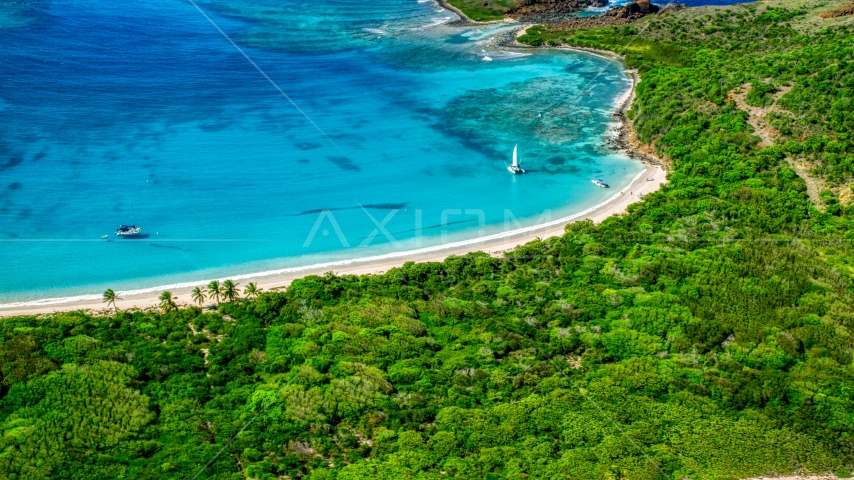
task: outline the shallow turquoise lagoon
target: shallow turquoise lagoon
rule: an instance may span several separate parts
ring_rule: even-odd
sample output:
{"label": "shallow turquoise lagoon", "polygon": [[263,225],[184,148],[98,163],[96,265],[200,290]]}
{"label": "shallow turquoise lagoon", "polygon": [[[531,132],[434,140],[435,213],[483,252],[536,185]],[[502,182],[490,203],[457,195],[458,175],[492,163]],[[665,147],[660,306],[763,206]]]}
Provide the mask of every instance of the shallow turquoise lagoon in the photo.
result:
{"label": "shallow turquoise lagoon", "polygon": [[[171,0],[131,2],[47,0],[0,11],[0,218],[0,303],[150,287],[387,253],[467,239],[535,223],[545,214],[554,219],[598,205],[615,192],[594,187],[589,180],[600,177],[619,189],[641,171],[641,165],[603,147],[615,103],[630,87],[618,63],[580,53],[498,49],[494,39],[515,26],[461,28],[445,25],[453,16],[430,2],[383,0],[369,3],[350,1],[201,1],[195,3],[281,89],[280,93],[189,1]],[[148,236],[138,239],[115,239],[112,233],[120,223],[135,223]],[[527,175],[514,177],[505,170],[516,144]]]}

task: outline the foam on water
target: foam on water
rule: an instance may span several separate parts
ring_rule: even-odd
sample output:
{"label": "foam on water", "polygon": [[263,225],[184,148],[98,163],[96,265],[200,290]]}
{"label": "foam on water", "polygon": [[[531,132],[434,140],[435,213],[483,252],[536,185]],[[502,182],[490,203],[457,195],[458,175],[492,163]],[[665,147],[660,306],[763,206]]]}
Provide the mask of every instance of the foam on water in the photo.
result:
{"label": "foam on water", "polygon": [[[188,3],[161,0],[131,5],[100,0],[46,1],[27,11],[27,22],[0,30],[2,73],[0,163],[0,304],[93,295],[109,287],[122,292],[157,289],[218,278],[344,262],[469,241],[480,235],[507,235],[507,218],[518,219],[522,228],[533,227],[546,209],[563,218],[605,201],[610,193],[592,186],[588,179],[602,177],[615,186],[628,184],[642,166],[604,148],[614,103],[630,86],[617,63],[585,54],[549,51],[519,52],[494,49],[488,41],[513,25],[468,29],[444,25],[450,14],[411,0],[386,0],[369,4],[346,0],[322,0],[317,2],[221,0],[198,4],[316,124],[312,125]],[[114,238],[110,233],[121,223],[135,222],[149,237],[135,240]],[[529,176],[513,177],[504,168],[516,143]]]}

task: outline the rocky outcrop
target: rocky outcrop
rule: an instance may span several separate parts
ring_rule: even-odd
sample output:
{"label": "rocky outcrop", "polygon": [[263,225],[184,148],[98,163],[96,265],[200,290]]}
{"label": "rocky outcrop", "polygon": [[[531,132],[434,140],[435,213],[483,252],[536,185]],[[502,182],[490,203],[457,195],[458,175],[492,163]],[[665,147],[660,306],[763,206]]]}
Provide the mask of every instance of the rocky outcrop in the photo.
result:
{"label": "rocky outcrop", "polygon": [[622,25],[633,22],[647,15],[654,14],[661,14],[686,8],[684,4],[669,4],[663,8],[653,4],[648,0],[641,0],[621,7],[615,7],[610,10],[601,16],[578,17],[574,16],[566,18],[552,23],[555,28],[562,30],[573,30],[583,28]]}
{"label": "rocky outcrop", "polygon": [[636,20],[650,14],[658,13],[659,7],[653,4],[648,0],[639,0],[635,2],[628,4],[621,8],[608,11],[604,16],[611,17]]}
{"label": "rocky outcrop", "polygon": [[507,14],[516,20],[543,23],[555,23],[570,18],[574,12],[586,9],[590,7],[603,7],[608,4],[608,0],[521,0],[516,2],[516,7]]}
{"label": "rocky outcrop", "polygon": [[[622,7],[615,7],[601,15],[579,17],[576,12],[582,11],[592,7],[597,8],[607,7],[609,0],[515,0],[515,6],[506,13],[506,17],[522,22],[531,23],[548,24],[569,30],[580,28],[617,25],[629,23],[650,14],[663,13],[685,8],[684,4],[669,4],[663,7],[656,6],[649,0],[638,0]],[[470,22],[460,10],[448,4],[446,0],[437,0],[440,5],[449,10],[453,11]],[[484,1],[483,6],[488,6],[489,2]]]}
{"label": "rocky outcrop", "polygon": [[669,3],[659,8],[658,15],[663,15],[672,12],[678,11],[688,7],[686,4],[676,3]]}
{"label": "rocky outcrop", "polygon": [[852,4],[833,10],[821,13],[819,16],[822,18],[833,18],[851,15],[854,15],[854,2]]}

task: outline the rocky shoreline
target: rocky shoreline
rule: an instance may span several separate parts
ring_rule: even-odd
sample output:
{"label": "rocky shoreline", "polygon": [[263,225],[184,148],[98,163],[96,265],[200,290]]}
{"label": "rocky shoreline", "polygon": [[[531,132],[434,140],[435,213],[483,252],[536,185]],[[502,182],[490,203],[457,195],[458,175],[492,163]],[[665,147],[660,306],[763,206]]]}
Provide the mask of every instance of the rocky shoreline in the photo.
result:
{"label": "rocky shoreline", "polygon": [[[626,115],[634,100],[636,84],[641,80],[635,69],[626,69],[624,73],[632,79],[632,86],[626,98],[622,100],[612,116],[613,121],[618,124],[605,141],[607,148],[649,165],[657,165],[667,170],[668,162],[656,155],[650,146],[641,144],[637,139],[630,120]],[[524,22],[520,29],[504,33],[495,42],[495,46],[503,48],[527,49],[534,48],[548,48],[589,53],[609,58],[625,64],[624,57],[614,52],[582,47],[536,47],[518,43],[516,39],[537,22]],[[576,21],[579,28],[610,25],[632,22],[640,17],[632,16],[630,12],[638,11],[637,2],[611,11],[615,14],[593,17],[574,17],[574,20],[567,20],[560,24],[560,28],[569,27],[564,23]],[[475,26],[488,24],[503,23],[502,21],[492,22],[475,22],[468,18],[463,12],[449,4],[444,0],[436,0],[440,6],[458,15],[461,19],[448,24],[458,26]],[[644,14],[659,12],[659,7],[650,4],[648,0],[640,0],[647,5],[640,7]],[[611,18],[600,24],[603,18]]]}
{"label": "rocky shoreline", "polygon": [[521,0],[517,7],[507,12],[505,20],[498,20],[487,22],[474,21],[458,8],[450,4],[445,0],[436,0],[437,4],[443,8],[459,16],[459,20],[450,22],[451,25],[470,26],[514,22],[521,22],[535,24],[545,24],[563,30],[572,30],[582,28],[623,25],[631,23],[647,15],[654,14],[662,14],[686,8],[685,4],[669,3],[664,6],[655,5],[649,0],[640,0],[618,7],[613,7],[601,15],[581,17],[576,15],[577,12],[593,7],[602,8],[608,5],[608,0]]}
{"label": "rocky shoreline", "polygon": [[[636,69],[625,68],[624,72],[633,82],[626,98],[622,99],[612,116],[612,120],[618,124],[612,129],[610,137],[606,139],[605,144],[610,150],[622,153],[630,158],[637,160],[644,164],[660,166],[667,171],[669,165],[667,161],[657,156],[650,146],[640,143],[632,126],[631,120],[627,117],[626,113],[631,107],[634,101],[637,85],[640,81],[640,77]],[[625,66],[624,57],[614,52],[596,49],[580,47],[558,47],[556,49],[588,53],[609,58],[620,62]]]}
{"label": "rocky shoreline", "polygon": [[516,6],[507,12],[505,20],[498,20],[487,22],[481,22],[473,20],[460,9],[450,4],[445,0],[436,0],[439,6],[458,15],[461,19],[449,23],[456,25],[477,25],[503,23],[510,21],[545,24],[566,30],[589,27],[601,26],[622,25],[630,23],[649,14],[659,14],[684,8],[683,4],[668,4],[662,7],[652,4],[650,0],[638,0],[629,4],[612,8],[601,15],[581,17],[576,13],[592,7],[603,8],[609,4],[609,0],[519,0]]}
{"label": "rocky shoreline", "polygon": [[572,17],[576,12],[585,10],[591,7],[602,8],[608,5],[608,0],[518,0],[517,7],[512,10],[508,13],[509,16],[519,21],[542,23],[556,23]]}
{"label": "rocky shoreline", "polygon": [[606,140],[606,145],[613,150],[621,152],[630,158],[638,160],[646,164],[660,165],[667,171],[668,164],[665,160],[657,156],[649,145],[644,145],[638,140],[630,119],[626,116],[626,112],[630,109],[634,100],[636,84],[641,80],[636,69],[628,69],[624,72],[632,79],[632,86],[629,96],[620,105],[612,116],[614,121],[619,122],[619,126],[615,128],[615,135]]}
{"label": "rocky shoreline", "polygon": [[435,0],[438,5],[446,10],[458,15],[459,19],[448,23],[447,25],[460,26],[478,26],[502,23],[506,23],[506,20],[489,21],[489,22],[474,21],[458,8],[450,4],[445,0]]}
{"label": "rocky shoreline", "polygon": [[652,3],[648,0],[638,0],[638,1],[619,7],[615,7],[600,16],[578,17],[568,17],[558,21],[552,22],[538,22],[541,23],[546,23],[555,28],[562,30],[574,30],[583,28],[628,25],[645,16],[654,14],[660,15],[686,8],[684,4],[671,3],[661,7]]}

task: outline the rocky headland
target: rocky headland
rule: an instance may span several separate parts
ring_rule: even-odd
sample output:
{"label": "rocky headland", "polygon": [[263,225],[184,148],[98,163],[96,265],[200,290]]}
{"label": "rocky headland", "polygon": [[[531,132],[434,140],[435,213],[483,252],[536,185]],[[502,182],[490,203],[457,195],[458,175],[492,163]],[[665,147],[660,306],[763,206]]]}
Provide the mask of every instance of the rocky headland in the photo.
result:
{"label": "rocky headland", "polygon": [[661,14],[682,9],[686,6],[682,4],[671,4],[661,7],[652,3],[648,0],[641,0],[622,6],[613,8],[607,11],[602,16],[591,16],[585,17],[571,16],[552,22],[544,22],[554,26],[562,30],[573,30],[583,28],[608,26],[617,25],[623,25],[631,23],[650,14]]}
{"label": "rocky headland", "polygon": [[[648,0],[641,0],[625,5],[613,7],[600,15],[584,16],[578,16],[578,12],[592,8],[602,8],[608,5],[608,0],[519,0],[514,7],[507,11],[506,18],[521,22],[553,25],[562,29],[569,30],[580,28],[617,25],[624,25],[635,21],[647,15],[664,13],[684,8],[684,4],[669,4],[665,6],[659,6],[652,3]],[[463,19],[462,23],[483,23],[473,22],[464,15],[462,11],[451,5],[447,4],[445,0],[438,0],[440,5],[460,15]]]}
{"label": "rocky headland", "polygon": [[603,8],[608,6],[610,0],[516,0],[512,2],[495,2],[495,0],[460,0],[436,0],[439,5],[457,14],[460,18],[458,25],[502,22],[508,20],[530,23],[558,25],[562,28],[578,28],[627,24],[650,14],[663,13],[684,8],[683,4],[671,4],[661,7],[653,4],[648,0],[639,0],[626,5],[612,7],[601,15],[579,16],[579,12],[594,8]]}
{"label": "rocky headland", "polygon": [[565,19],[573,15],[577,12],[592,7],[600,8],[607,6],[609,0],[521,0],[516,3],[515,8],[508,12],[508,16],[512,18],[520,21],[544,23],[554,23]]}

